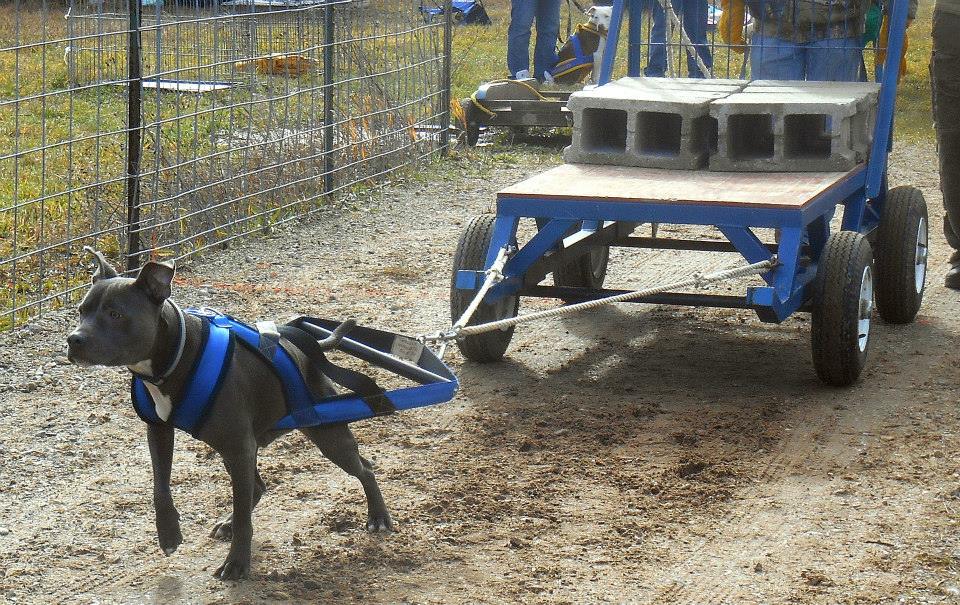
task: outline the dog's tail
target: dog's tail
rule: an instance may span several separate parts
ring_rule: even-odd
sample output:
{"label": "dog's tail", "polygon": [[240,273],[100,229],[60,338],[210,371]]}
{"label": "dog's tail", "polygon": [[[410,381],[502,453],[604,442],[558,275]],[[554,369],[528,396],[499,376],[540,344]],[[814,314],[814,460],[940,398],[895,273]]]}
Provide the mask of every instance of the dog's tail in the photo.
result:
{"label": "dog's tail", "polygon": [[327,351],[336,348],[340,342],[357,324],[354,319],[347,319],[340,324],[329,336],[317,342],[322,350]]}

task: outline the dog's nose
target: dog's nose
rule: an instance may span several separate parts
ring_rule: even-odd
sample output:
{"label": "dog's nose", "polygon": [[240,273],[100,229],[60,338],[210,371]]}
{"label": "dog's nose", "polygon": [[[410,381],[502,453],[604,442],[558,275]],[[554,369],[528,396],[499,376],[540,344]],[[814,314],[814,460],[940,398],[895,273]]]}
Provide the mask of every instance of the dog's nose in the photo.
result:
{"label": "dog's nose", "polygon": [[71,349],[75,349],[83,344],[84,338],[79,332],[74,332],[69,335],[68,334],[67,343]]}

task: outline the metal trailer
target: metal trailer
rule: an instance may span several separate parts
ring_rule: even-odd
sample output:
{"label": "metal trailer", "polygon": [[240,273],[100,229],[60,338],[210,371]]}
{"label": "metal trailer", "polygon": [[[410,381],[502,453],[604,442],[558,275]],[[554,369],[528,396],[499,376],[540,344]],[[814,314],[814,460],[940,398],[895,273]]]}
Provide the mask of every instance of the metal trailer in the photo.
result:
{"label": "metal trailer", "polygon": [[[908,0],[893,0],[886,67],[882,72],[875,131],[869,160],[844,173],[726,173],[580,165],[563,165],[498,192],[496,215],[475,216],[462,235],[454,259],[451,286],[451,312],[454,320],[462,316],[482,284],[488,289],[467,327],[517,316],[520,297],[551,297],[569,302],[598,300],[624,291],[602,288],[610,246],[740,253],[750,263],[768,263],[758,271],[766,284],[747,288],[741,296],[668,291],[637,298],[632,302],[753,309],[763,322],[781,322],[797,310],[811,313],[813,363],[822,381],[842,387],[858,380],[869,350],[874,305],[886,322],[907,323],[916,317],[924,292],[927,256],[927,210],[921,191],[912,187],[887,188],[887,162],[891,142],[899,59],[903,50]],[[511,325],[490,331],[458,334],[457,345],[466,358],[480,362],[498,361],[505,354],[515,328]],[[715,226],[728,241],[714,241],[631,236],[635,228],[643,222]],[[599,82],[610,82],[619,31],[627,8],[639,9],[639,0],[615,0],[610,32]],[[630,25],[628,74],[639,75],[639,26]],[[525,242],[518,241],[518,224],[523,217],[536,219],[539,231]],[[502,280],[490,287],[487,279],[497,258],[503,259]],[[754,229],[776,228],[777,242],[761,242]],[[842,207],[842,228],[831,233],[831,218]],[[552,272],[554,286],[540,284]]]}

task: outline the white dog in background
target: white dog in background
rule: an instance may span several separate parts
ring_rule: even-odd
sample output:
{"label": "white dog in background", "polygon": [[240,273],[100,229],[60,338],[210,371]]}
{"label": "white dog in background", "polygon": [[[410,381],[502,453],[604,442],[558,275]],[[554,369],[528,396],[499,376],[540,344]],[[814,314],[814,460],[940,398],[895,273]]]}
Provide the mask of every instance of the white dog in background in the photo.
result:
{"label": "white dog in background", "polygon": [[612,6],[592,6],[584,12],[588,18],[587,24],[578,25],[575,33],[568,38],[558,51],[558,63],[554,69],[543,74],[544,80],[549,83],[570,84],[581,82],[589,76],[589,82],[593,83],[597,81],[612,15]]}
{"label": "white dog in background", "polygon": [[589,23],[600,28],[605,32],[609,30],[612,14],[612,6],[592,6],[586,10],[585,13],[589,18]]}
{"label": "white dog in background", "polygon": [[603,57],[612,16],[612,6],[592,6],[584,12],[589,18],[588,22],[592,25],[596,26],[601,35],[599,43],[595,52],[593,53],[594,65],[592,72],[589,78],[590,83],[594,84],[598,83],[600,68],[602,64]]}

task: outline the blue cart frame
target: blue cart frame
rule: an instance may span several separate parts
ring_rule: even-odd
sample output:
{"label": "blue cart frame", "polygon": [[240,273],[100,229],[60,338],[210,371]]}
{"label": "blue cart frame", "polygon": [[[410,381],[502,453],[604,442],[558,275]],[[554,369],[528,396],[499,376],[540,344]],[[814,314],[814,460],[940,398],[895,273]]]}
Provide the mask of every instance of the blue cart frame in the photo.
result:
{"label": "blue cart frame", "polygon": [[[745,296],[669,293],[637,300],[648,303],[754,309],[764,322],[781,322],[797,310],[808,310],[818,265],[830,234],[830,224],[838,205],[843,207],[842,230],[871,236],[880,224],[887,195],[887,161],[891,144],[899,60],[903,50],[909,0],[894,0],[890,14],[890,32],[886,64],[882,71],[876,125],[869,160],[847,173],[804,205],[793,208],[756,205],[676,204],[639,198],[626,201],[547,197],[511,196],[508,190],[500,194],[483,267],[454,268],[453,290],[477,291],[484,280],[484,270],[491,267],[502,247],[510,247],[512,253],[503,270],[504,279],[490,290],[483,302],[489,306],[512,296],[540,296],[582,300],[607,296],[623,291],[574,289],[537,284],[559,265],[597,246],[623,245],[637,247],[739,252],[750,264],[774,258],[778,264],[762,276],[767,285],[748,288]],[[598,78],[601,85],[610,81],[624,15],[630,14],[628,75],[640,76],[640,0],[614,0],[607,46]],[[716,226],[728,242],[627,237],[642,222]],[[516,240],[520,218],[538,218],[539,232],[522,245]],[[780,235],[777,244],[765,244],[754,234],[754,228],[776,228]]]}

